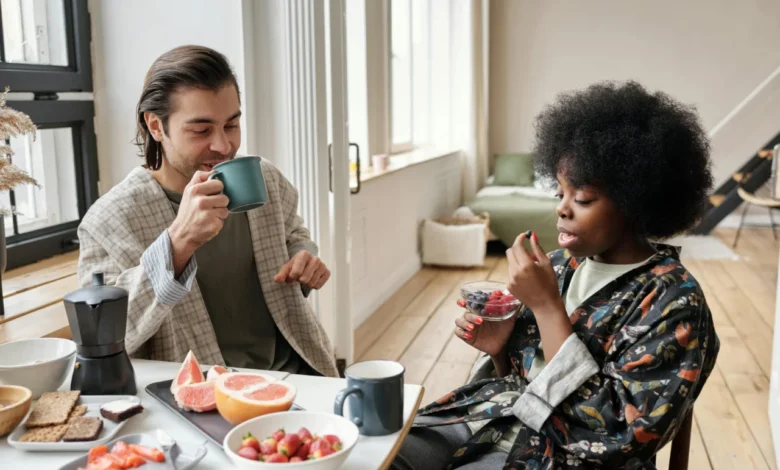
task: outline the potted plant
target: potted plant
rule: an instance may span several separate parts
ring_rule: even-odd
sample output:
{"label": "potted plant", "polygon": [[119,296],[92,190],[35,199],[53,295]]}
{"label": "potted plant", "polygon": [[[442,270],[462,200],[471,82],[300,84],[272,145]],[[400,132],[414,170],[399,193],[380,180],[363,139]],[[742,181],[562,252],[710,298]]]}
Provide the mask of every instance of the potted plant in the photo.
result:
{"label": "potted plant", "polygon": [[[14,153],[8,142],[11,137],[30,135],[35,138],[37,129],[30,117],[23,113],[6,106],[6,96],[10,89],[6,88],[0,95],[0,191],[9,191],[23,184],[31,184],[40,187],[37,181],[26,172],[15,166],[11,159]],[[4,217],[13,214],[14,208],[0,208],[0,274],[4,273],[6,266],[6,250]]]}

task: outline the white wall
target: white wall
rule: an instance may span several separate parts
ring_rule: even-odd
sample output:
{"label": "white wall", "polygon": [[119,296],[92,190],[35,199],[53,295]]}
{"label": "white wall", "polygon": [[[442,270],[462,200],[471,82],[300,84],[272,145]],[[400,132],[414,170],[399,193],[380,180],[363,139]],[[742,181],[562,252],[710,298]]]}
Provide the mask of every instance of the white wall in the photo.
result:
{"label": "white wall", "polygon": [[[137,155],[137,148],[131,143],[135,135],[135,110],[147,70],[159,55],[177,46],[191,44],[208,46],[226,55],[236,73],[240,89],[245,89],[243,24],[241,0],[165,0],[104,1],[89,0],[92,24],[93,68],[95,95],[96,127],[101,188],[103,193],[122,180],[132,168],[143,163]],[[242,143],[247,142],[244,134]]]}
{"label": "white wall", "polygon": [[[635,79],[651,89],[660,89],[685,102],[696,105],[706,128],[711,130],[780,65],[780,3],[775,0],[718,1],[707,0],[632,2],[603,1],[575,2],[564,0],[491,0],[490,135],[491,153],[529,150],[532,142],[534,116],[561,91],[583,88],[595,81]],[[780,130],[780,104],[775,91],[767,94],[778,104],[758,113],[744,113],[732,122],[734,128],[751,129],[775,121],[771,135],[746,135],[723,128],[724,138],[713,136],[713,156],[717,185],[723,181],[761,145]]]}
{"label": "white wall", "polygon": [[461,158],[459,152],[453,154],[387,174],[363,183],[360,192],[351,198],[351,296],[354,327],[358,326],[375,311],[410,278],[421,268],[418,238],[420,221],[428,217],[450,216],[461,202]]}

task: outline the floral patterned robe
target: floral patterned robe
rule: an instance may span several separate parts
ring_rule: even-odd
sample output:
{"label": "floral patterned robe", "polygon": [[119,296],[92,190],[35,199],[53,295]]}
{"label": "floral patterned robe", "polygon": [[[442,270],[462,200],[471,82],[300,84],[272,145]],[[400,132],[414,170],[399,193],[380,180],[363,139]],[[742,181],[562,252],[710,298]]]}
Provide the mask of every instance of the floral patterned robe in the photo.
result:
{"label": "floral patterned robe", "polygon": [[[538,433],[523,424],[503,468],[535,470],[598,468],[623,469],[654,469],[651,458],[674,437],[712,370],[719,350],[719,341],[714,329],[712,317],[699,284],[680,263],[676,247],[657,245],[658,253],[646,264],[621,276],[595,294],[570,314],[574,332],[590,352],[601,370],[555,408]],[[502,379],[494,377],[473,381],[420,410],[416,426],[431,426],[490,419],[453,457],[447,468],[455,468],[488,451],[517,420],[511,409],[514,401],[495,405],[483,412],[468,415],[467,407],[486,401],[505,391],[523,391],[528,383],[526,377],[541,340],[533,313],[527,308],[520,312],[510,343],[511,375]],[[569,283],[582,259],[573,258],[563,249],[549,255],[558,278],[560,294],[565,297]],[[436,417],[441,413],[455,411],[466,416],[455,419]]]}

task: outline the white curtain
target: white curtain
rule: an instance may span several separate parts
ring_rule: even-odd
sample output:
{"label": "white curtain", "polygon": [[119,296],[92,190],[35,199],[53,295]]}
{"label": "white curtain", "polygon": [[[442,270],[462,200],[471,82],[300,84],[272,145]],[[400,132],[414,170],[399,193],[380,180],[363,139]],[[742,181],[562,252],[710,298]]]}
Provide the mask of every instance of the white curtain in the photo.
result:
{"label": "white curtain", "polygon": [[451,30],[458,33],[451,35],[452,83],[452,143],[463,151],[463,200],[468,202],[485,183],[489,170],[488,127],[489,31],[489,0],[454,0],[452,3]]}

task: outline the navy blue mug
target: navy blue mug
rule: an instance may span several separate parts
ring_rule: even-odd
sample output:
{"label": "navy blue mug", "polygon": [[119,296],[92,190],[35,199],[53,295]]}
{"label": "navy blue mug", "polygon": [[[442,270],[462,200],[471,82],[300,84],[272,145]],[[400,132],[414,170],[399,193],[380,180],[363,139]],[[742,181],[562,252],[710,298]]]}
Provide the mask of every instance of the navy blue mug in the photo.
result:
{"label": "navy blue mug", "polygon": [[346,370],[347,388],[343,390],[337,395],[334,405],[334,413],[344,417],[344,402],[348,402],[349,418],[358,426],[360,434],[368,436],[381,436],[391,434],[400,431],[403,426],[404,368],[400,363],[392,361],[375,360],[356,363],[349,366]]}

